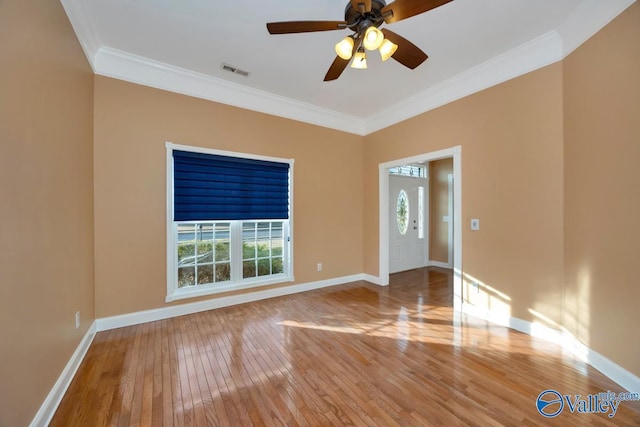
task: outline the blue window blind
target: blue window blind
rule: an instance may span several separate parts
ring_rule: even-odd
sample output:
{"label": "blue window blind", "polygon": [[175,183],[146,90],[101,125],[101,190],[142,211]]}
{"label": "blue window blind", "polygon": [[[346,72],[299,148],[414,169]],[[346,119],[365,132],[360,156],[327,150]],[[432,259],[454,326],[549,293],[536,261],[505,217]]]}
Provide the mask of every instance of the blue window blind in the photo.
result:
{"label": "blue window blind", "polygon": [[174,221],[213,220],[289,219],[289,163],[283,163],[173,150],[174,170]]}

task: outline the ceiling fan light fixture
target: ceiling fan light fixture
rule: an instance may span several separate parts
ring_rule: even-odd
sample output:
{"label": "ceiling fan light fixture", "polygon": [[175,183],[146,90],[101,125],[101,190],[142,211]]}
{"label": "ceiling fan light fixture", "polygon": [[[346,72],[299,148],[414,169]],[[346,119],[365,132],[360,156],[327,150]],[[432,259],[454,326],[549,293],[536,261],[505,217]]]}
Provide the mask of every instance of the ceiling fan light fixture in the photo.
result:
{"label": "ceiling fan light fixture", "polygon": [[372,25],[367,28],[364,36],[363,43],[364,47],[368,50],[375,50],[379,48],[382,44],[384,40],[384,34],[379,29]]}
{"label": "ceiling fan light fixture", "polygon": [[349,60],[352,56],[354,41],[352,37],[348,36],[335,45],[335,50],[338,56],[344,60]]}
{"label": "ceiling fan light fixture", "polygon": [[387,60],[394,54],[398,47],[398,45],[394,44],[394,43],[387,39],[385,39],[379,48],[380,56],[381,54],[382,61],[386,61]]}
{"label": "ceiling fan light fixture", "polygon": [[[344,10],[344,20],[340,21],[316,20],[309,20],[270,22],[266,24],[269,34],[289,34],[319,32],[349,29],[351,33],[348,38],[339,41],[334,47],[337,55],[325,75],[324,82],[337,80],[350,64],[352,68],[367,69],[366,56],[366,51],[379,50],[382,60],[386,61],[390,57],[402,65],[412,70],[424,62],[428,57],[420,48],[401,36],[387,29],[378,29],[383,24],[389,24],[419,15],[453,1],[448,0],[349,0]],[[384,40],[388,37],[389,41]]]}
{"label": "ceiling fan light fixture", "polygon": [[351,64],[351,68],[360,69],[367,69],[366,57],[366,53],[362,47],[361,46],[355,54],[353,60]]}

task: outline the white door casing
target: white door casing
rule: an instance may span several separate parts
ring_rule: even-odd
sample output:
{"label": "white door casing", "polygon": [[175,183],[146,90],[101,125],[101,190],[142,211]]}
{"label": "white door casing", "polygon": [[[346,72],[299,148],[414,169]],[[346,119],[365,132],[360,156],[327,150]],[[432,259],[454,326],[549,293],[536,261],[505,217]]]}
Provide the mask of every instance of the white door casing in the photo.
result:
{"label": "white door casing", "polygon": [[450,148],[409,157],[389,161],[379,164],[379,223],[379,243],[378,247],[379,253],[379,264],[378,276],[366,275],[368,280],[381,286],[389,286],[389,172],[389,168],[410,164],[423,163],[444,158],[453,157],[453,269],[454,273],[453,284],[453,306],[455,315],[459,316],[462,310],[462,222],[462,151],[460,145]]}
{"label": "white door casing", "polygon": [[454,242],[454,227],[453,223],[454,207],[454,197],[453,193],[454,189],[454,178],[453,174],[449,174],[448,177],[448,239],[448,255],[447,268],[453,268],[454,250],[453,252]]}

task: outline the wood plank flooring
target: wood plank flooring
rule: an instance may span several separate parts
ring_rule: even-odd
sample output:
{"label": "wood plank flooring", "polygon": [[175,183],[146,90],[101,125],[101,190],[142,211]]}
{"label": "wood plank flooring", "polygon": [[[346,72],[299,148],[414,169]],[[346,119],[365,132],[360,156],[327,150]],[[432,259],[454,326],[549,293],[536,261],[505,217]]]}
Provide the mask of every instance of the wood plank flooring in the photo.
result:
{"label": "wood plank flooring", "polygon": [[59,426],[413,426],[640,425],[640,402],[622,402],[613,420],[602,414],[577,414],[566,409],[556,418],[546,419],[537,412],[535,402],[542,390],[555,389],[562,393],[586,395],[610,390],[620,392],[620,387],[590,367],[563,352],[559,346],[508,329],[463,316],[461,321],[454,320],[452,308],[452,276],[447,270],[421,269],[393,275],[389,288],[360,282],[98,333],[50,425]]}

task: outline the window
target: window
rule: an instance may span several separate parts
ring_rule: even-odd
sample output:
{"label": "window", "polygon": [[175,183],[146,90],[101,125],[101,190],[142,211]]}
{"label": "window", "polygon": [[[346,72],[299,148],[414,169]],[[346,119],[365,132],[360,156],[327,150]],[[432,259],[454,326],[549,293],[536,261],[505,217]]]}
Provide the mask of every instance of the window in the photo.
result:
{"label": "window", "polygon": [[393,175],[397,175],[410,177],[423,178],[427,178],[427,168],[422,165],[405,165],[403,166],[394,167],[389,169],[389,173]]}
{"label": "window", "polygon": [[227,282],[231,280],[230,253],[230,223],[177,223],[177,287],[181,288],[198,285]]}
{"label": "window", "polygon": [[397,221],[398,229],[401,235],[405,235],[407,233],[409,221],[409,203],[408,196],[405,190],[400,190],[397,201],[397,208],[396,212],[397,216]]}
{"label": "window", "polygon": [[289,281],[293,281],[291,255],[291,181],[293,161],[175,145],[167,142],[167,301]]}
{"label": "window", "polygon": [[279,274],[284,272],[283,264],[284,246],[284,225],[282,221],[274,221],[270,222],[244,222],[242,231],[243,263],[242,275],[243,279]]}
{"label": "window", "polygon": [[424,197],[425,189],[423,186],[419,186],[418,189],[418,239],[424,239],[425,235],[424,230]]}

